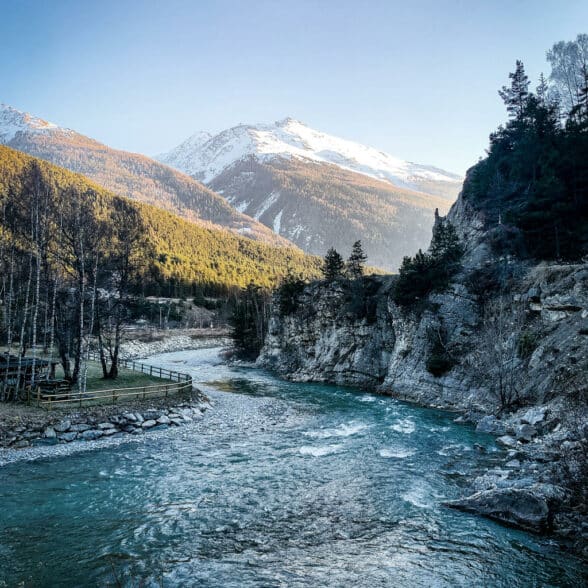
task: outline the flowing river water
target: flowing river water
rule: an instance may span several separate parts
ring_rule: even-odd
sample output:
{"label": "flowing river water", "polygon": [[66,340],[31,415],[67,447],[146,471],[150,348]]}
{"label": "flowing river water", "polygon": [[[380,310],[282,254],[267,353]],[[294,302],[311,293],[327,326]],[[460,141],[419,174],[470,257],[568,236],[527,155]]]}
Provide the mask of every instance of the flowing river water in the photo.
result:
{"label": "flowing river water", "polygon": [[582,586],[588,578],[581,562],[561,552],[550,540],[503,527],[487,520],[444,508],[442,501],[459,496],[469,478],[499,456],[493,438],[475,433],[471,427],[453,424],[453,415],[339,387],[282,382],[263,371],[225,366],[218,357],[218,349],[168,353],[149,359],[151,363],[190,373],[214,403],[201,420],[189,425],[136,437],[39,449],[35,460],[9,462],[0,467],[0,586],[85,586],[322,587],[417,587],[422,586],[507,587]]}

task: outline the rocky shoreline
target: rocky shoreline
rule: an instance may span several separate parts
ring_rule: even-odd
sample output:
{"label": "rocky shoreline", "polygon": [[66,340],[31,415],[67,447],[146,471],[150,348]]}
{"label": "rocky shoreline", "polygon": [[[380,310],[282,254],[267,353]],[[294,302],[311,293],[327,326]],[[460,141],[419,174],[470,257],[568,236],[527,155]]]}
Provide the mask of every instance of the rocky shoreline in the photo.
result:
{"label": "rocky shoreline", "polygon": [[185,396],[144,402],[136,401],[117,406],[83,408],[74,410],[55,410],[50,412],[41,410],[18,410],[11,414],[5,415],[0,426],[0,451],[13,451],[33,447],[52,446],[75,442],[89,442],[105,438],[116,438],[128,435],[141,435],[145,433],[184,425],[200,419],[209,406],[207,398],[198,390],[194,390],[188,398]]}
{"label": "rocky shoreline", "polygon": [[[462,498],[444,503],[449,507],[487,517],[509,526],[536,533],[553,533],[566,542],[575,551],[588,559],[588,526],[584,513],[570,507],[571,494],[570,481],[575,466],[582,458],[583,448],[573,433],[562,425],[558,416],[560,408],[555,403],[520,410],[501,419],[492,415],[468,414],[457,418],[458,422],[470,421],[476,423],[477,432],[495,435],[497,444],[504,449],[502,463],[484,472],[472,480],[469,492]],[[576,483],[582,484],[582,473],[578,472]],[[562,483],[565,477],[567,484]]]}

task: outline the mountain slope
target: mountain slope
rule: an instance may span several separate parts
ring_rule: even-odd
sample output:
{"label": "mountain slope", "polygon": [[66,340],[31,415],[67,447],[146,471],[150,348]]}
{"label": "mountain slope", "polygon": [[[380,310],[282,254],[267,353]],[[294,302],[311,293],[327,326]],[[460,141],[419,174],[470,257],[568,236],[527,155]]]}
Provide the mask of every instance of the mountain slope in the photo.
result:
{"label": "mountain slope", "polygon": [[388,183],[343,170],[333,165],[304,162],[299,160],[274,159],[263,163],[252,157],[235,164],[212,181],[210,185],[241,211],[259,220],[310,253],[323,254],[331,245],[347,256],[354,240],[362,240],[371,265],[389,269],[397,268],[404,255],[426,245],[430,239],[434,208],[445,210],[449,204],[443,198],[395,188]]}
{"label": "mountain slope", "polygon": [[124,196],[160,207],[200,224],[221,226],[253,238],[277,245],[291,245],[258,222],[236,211],[224,199],[202,184],[178,171],[142,155],[116,150],[72,130],[63,128],[5,105],[0,105],[0,143],[76,172],[83,174],[107,189]]}
{"label": "mountain slope", "polygon": [[321,133],[290,118],[270,125],[240,125],[210,138],[205,132],[193,136],[160,159],[204,182],[241,212],[253,217],[309,253],[323,255],[332,245],[346,255],[355,240],[361,239],[372,265],[395,270],[404,256],[427,246],[430,239],[435,209],[446,212],[461,186],[460,177],[431,167],[409,163],[368,147]]}
{"label": "mountain slope", "polygon": [[[0,145],[0,209],[12,198],[21,199],[27,197],[27,184],[33,166],[38,166],[48,185],[53,186],[52,198],[63,200],[70,197],[73,190],[91,192],[97,215],[107,216],[112,209],[136,210],[147,233],[147,241],[143,255],[141,282],[144,293],[169,293],[175,295],[187,295],[195,283],[211,292],[223,292],[232,287],[244,287],[251,281],[266,287],[275,286],[289,270],[311,277],[320,275],[320,260],[306,255],[296,248],[272,246],[233,234],[227,230],[200,226],[159,208],[112,194],[82,176],[23,153]],[[7,234],[0,222],[0,239]]]}
{"label": "mountain slope", "polygon": [[305,159],[313,162],[333,164],[343,169],[386,181],[399,188],[414,190],[445,197],[452,201],[457,197],[463,178],[435,167],[408,162],[373,148],[317,131],[294,119],[288,118],[271,124],[241,125],[224,131],[215,136],[202,132],[194,135],[168,153],[156,157],[161,161],[186,173],[206,183],[210,182],[232,164],[254,154],[262,162],[276,157]]}

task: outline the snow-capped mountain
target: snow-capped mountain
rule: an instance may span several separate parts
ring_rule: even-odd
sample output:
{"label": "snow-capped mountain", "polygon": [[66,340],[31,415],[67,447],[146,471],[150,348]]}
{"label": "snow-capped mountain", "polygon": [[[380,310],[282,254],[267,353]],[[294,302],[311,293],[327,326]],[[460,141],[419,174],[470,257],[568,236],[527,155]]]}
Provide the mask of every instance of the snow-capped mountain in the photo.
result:
{"label": "snow-capped mountain", "polygon": [[248,157],[253,156],[264,162],[276,157],[285,158],[296,158],[314,162],[332,164],[344,169],[389,182],[398,187],[455,198],[461,186],[463,178],[435,167],[408,162],[376,149],[315,130],[295,119],[288,118],[271,124],[241,125],[226,130],[214,136],[202,132],[192,136],[171,151],[156,158],[206,183],[210,182],[230,166]]}
{"label": "snow-capped mountain", "polygon": [[0,103],[0,142],[5,144],[13,140],[18,133],[50,134],[56,132],[72,133],[69,129],[63,129],[55,124],[21,111],[15,109],[3,103]]}
{"label": "snow-capped mountain", "polygon": [[95,140],[4,104],[0,104],[0,143],[84,175],[113,192],[169,210],[193,222],[225,227],[237,233],[278,245],[291,245],[286,240],[276,235],[261,223],[237,211],[223,198],[193,178],[148,157],[111,148]]}
{"label": "snow-capped mountain", "polygon": [[331,245],[346,254],[355,240],[362,240],[371,264],[396,270],[405,255],[414,254],[418,248],[426,248],[430,240],[435,208],[445,213],[460,190],[462,178],[434,167],[407,162],[367,146],[319,132],[294,119],[289,118],[272,124],[240,125],[212,136],[200,133],[191,137],[169,153],[159,156],[159,160],[198,179],[223,196],[238,210],[256,219],[310,253],[323,255]]}

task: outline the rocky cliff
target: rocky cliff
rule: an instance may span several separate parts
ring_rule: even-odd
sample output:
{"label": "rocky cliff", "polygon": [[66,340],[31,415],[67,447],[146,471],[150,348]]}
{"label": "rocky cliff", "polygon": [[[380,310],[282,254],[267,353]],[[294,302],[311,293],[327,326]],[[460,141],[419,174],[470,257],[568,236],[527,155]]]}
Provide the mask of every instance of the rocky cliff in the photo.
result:
{"label": "rocky cliff", "polygon": [[497,434],[505,450],[505,465],[474,480],[471,496],[451,506],[484,514],[500,521],[536,531],[552,529],[578,537],[578,528],[587,536],[586,511],[586,481],[588,349],[588,264],[530,263],[508,255],[497,255],[491,244],[492,233],[501,227],[489,227],[485,218],[460,197],[448,215],[465,246],[462,268],[443,292],[434,293],[410,311],[395,304],[392,294],[396,277],[364,278],[361,286],[342,280],[329,284],[323,282],[308,285],[299,297],[296,310],[287,316],[273,315],[259,363],[294,381],[320,381],[366,388],[428,406],[463,411],[460,419],[473,421],[481,432]]}

